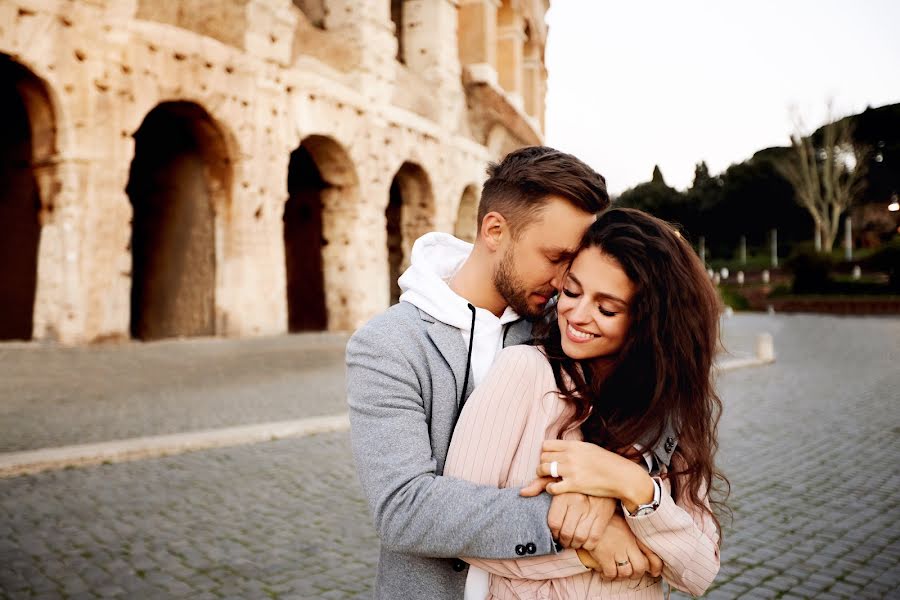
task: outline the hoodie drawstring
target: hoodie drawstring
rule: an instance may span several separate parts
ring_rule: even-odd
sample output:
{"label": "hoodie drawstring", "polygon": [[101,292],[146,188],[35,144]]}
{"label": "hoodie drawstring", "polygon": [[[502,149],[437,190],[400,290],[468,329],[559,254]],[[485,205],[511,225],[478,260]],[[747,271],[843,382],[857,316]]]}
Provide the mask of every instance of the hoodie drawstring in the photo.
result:
{"label": "hoodie drawstring", "polygon": [[466,400],[466,392],[468,384],[471,364],[471,360],[473,348],[474,330],[476,319],[476,308],[470,303],[466,303],[472,314],[472,318],[470,332],[470,337],[469,341],[465,374],[460,401],[460,406],[459,413],[461,413],[464,404]]}

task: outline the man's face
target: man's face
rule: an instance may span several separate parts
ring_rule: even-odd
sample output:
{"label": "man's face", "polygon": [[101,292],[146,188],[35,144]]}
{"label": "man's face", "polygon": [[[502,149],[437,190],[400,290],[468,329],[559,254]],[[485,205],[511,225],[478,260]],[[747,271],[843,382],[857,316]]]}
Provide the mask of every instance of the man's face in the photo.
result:
{"label": "man's face", "polygon": [[520,231],[517,239],[507,236],[499,251],[500,255],[494,274],[494,286],[516,313],[527,318],[534,318],[541,315],[549,299],[557,293],[564,268],[575,252],[586,230],[595,220],[595,215],[581,210],[562,197],[551,196],[539,214]]}

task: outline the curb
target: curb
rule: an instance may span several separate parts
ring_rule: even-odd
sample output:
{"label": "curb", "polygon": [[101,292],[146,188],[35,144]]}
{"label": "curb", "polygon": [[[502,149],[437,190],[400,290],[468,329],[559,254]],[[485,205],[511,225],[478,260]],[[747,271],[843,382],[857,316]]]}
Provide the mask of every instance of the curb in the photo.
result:
{"label": "curb", "polygon": [[[0,453],[0,479],[66,468],[131,461],[175,455],[199,450],[244,445],[290,438],[302,437],[322,433],[349,431],[349,413],[342,413],[337,415],[188,432],[40,449],[20,452]],[[714,368],[719,372],[766,365],[775,362],[774,347],[771,334],[764,333],[757,336],[756,357],[739,358],[717,363]]]}
{"label": "curb", "polygon": [[0,454],[0,478],[8,478],[50,470],[162,457],[200,450],[250,444],[273,440],[349,430],[349,418],[347,413],[337,415],[189,432],[76,445]]}

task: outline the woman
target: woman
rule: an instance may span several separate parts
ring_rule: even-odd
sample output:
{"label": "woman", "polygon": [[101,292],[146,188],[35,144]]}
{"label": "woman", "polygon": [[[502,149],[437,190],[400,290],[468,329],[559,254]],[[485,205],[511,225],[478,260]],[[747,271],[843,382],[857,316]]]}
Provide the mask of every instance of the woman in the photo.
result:
{"label": "woman", "polygon": [[[723,479],[713,464],[720,402],[712,387],[711,372],[718,336],[719,298],[692,248],[667,223],[634,209],[611,209],[590,227],[565,277],[556,308],[557,317],[533,345],[503,349],[486,378],[464,405],[443,474],[501,487],[523,486],[539,476],[522,494],[573,492],[614,499],[621,505],[621,516],[614,516],[608,528],[630,528],[640,547],[649,549],[663,560],[662,577],[672,586],[698,596],[708,588],[719,568],[719,522],[710,507],[709,492],[714,479]],[[615,572],[582,548],[553,556],[505,560],[465,559],[491,573],[488,598],[654,598],[663,598],[662,580],[649,573],[631,581],[632,564],[642,559],[639,551],[615,558]],[[656,448],[669,424],[680,433],[671,465],[645,465],[644,449]]]}

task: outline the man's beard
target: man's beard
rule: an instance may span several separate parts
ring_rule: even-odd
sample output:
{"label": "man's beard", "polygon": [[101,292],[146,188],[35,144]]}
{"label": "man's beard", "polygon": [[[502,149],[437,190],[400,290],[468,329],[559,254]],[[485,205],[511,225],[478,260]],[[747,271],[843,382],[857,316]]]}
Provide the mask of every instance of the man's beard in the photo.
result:
{"label": "man's beard", "polygon": [[538,317],[543,313],[543,307],[535,308],[530,307],[528,303],[529,292],[523,286],[516,276],[512,258],[514,247],[507,250],[494,273],[493,278],[493,285],[508,304],[519,316],[531,319]]}

